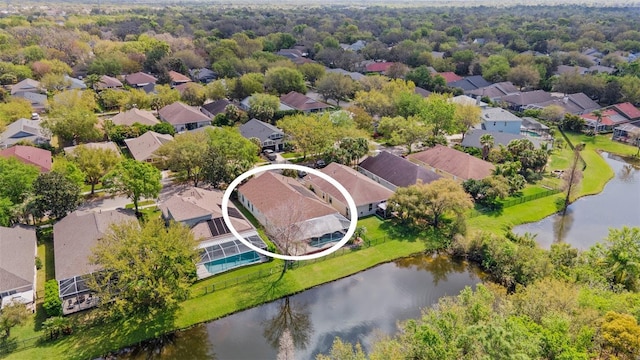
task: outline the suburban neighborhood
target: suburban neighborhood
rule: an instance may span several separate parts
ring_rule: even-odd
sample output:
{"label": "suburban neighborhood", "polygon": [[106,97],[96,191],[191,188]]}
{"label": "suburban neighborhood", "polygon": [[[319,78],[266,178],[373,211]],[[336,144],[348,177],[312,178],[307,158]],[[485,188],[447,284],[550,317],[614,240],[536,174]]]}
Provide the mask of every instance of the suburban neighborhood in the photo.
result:
{"label": "suburban neighborhood", "polygon": [[[422,358],[636,359],[639,355],[640,230],[637,179],[640,161],[640,27],[628,14],[632,7],[506,6],[381,6],[329,5],[282,7],[226,5],[86,5],[0,4],[0,358],[117,358],[131,353],[186,358],[246,358],[315,359]],[[280,260],[267,254],[294,256],[320,254],[344,239],[352,222],[358,223],[354,235],[329,255],[309,261]],[[298,164],[309,170],[264,170],[229,188],[243,173],[270,164]],[[333,317],[298,299],[325,299],[333,312],[343,300],[348,314]],[[227,339],[235,331],[259,336],[242,347]],[[356,204],[355,214],[344,195],[317,171],[343,186]],[[234,320],[250,314],[255,308],[274,319]],[[205,329],[224,316],[226,329]],[[203,340],[192,348],[183,339]],[[222,198],[231,193],[225,210]]]}

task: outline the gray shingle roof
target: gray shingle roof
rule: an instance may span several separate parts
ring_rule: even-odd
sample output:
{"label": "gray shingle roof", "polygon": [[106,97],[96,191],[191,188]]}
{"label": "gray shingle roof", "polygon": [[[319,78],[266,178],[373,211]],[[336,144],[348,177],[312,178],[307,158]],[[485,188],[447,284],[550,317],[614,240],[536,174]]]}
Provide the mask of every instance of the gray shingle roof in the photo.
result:
{"label": "gray shingle roof", "polygon": [[510,112],[505,110],[501,108],[487,108],[483,109],[482,108],[481,117],[483,121],[491,121],[512,122],[522,122],[521,118],[518,117]]}
{"label": "gray shingle roof", "polygon": [[240,126],[240,132],[242,136],[248,139],[254,137],[258,138],[263,142],[269,139],[269,136],[273,134],[283,134],[283,131],[272,125],[261,121],[254,118],[250,120],[246,123]]}
{"label": "gray shingle roof", "polygon": [[173,125],[178,125],[210,121],[210,119],[195,107],[190,106],[180,102],[176,102],[166,106],[159,110],[160,118]]}
{"label": "gray shingle roof", "polygon": [[111,118],[111,121],[116,125],[123,125],[130,126],[135,123],[139,123],[143,125],[148,125],[152,126],[161,122],[150,111],[134,108],[127,111],[119,113]]}
{"label": "gray shingle roof", "polygon": [[41,120],[32,120],[21,118],[10,124],[6,127],[5,131],[0,134],[0,148],[11,146],[18,142],[23,140],[30,141],[37,144],[45,142],[49,140],[49,136],[40,126]]}
{"label": "gray shingle roof", "polygon": [[417,165],[401,157],[395,155],[386,151],[383,151],[374,157],[369,157],[362,162],[359,166],[364,169],[374,174],[398,187],[404,187],[416,184],[419,179],[426,184],[441,178],[441,175]]}
{"label": "gray shingle roof", "polygon": [[91,273],[97,270],[98,266],[89,263],[93,248],[108,230],[111,224],[117,224],[129,221],[138,221],[132,210],[119,209],[110,211],[90,212],[74,211],[54,225],[54,247],[56,280],[62,280]]}
{"label": "gray shingle roof", "polygon": [[153,131],[149,131],[136,138],[126,139],[124,141],[134,159],[140,161],[146,161],[154,156],[154,152],[164,144],[173,140],[173,136],[166,134],[160,134]]}
{"label": "gray shingle roof", "polygon": [[0,227],[0,292],[2,292],[29,286],[33,286],[35,271],[36,237],[34,229],[25,227],[16,227],[12,228]]}
{"label": "gray shingle roof", "polygon": [[466,134],[461,144],[464,147],[472,147],[481,149],[483,147],[480,143],[480,137],[485,134],[489,134],[493,136],[494,140],[494,147],[501,145],[507,146],[510,141],[517,139],[521,139],[525,138],[529,140],[533,143],[536,148],[540,148],[541,141],[537,139],[509,133],[501,132],[494,132],[478,129],[473,129]]}

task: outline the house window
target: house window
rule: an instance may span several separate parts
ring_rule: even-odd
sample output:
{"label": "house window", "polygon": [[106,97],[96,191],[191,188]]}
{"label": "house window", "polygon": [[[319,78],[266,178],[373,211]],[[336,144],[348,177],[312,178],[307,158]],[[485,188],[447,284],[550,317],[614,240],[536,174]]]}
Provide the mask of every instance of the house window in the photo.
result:
{"label": "house window", "polygon": [[332,199],[329,195],[329,203],[333,204],[332,203]]}

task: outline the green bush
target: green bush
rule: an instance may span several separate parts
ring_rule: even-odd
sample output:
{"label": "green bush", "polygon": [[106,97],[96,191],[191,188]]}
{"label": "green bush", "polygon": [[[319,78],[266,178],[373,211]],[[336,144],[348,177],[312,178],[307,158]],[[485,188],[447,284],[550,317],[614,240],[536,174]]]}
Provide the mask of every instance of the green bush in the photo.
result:
{"label": "green bush", "polygon": [[59,296],[59,289],[57,281],[54,279],[45,282],[45,294],[43,306],[48,316],[62,316],[62,302]]}
{"label": "green bush", "polygon": [[35,266],[37,270],[40,270],[42,267],[43,266],[42,261],[39,257],[36,256],[35,259]]}

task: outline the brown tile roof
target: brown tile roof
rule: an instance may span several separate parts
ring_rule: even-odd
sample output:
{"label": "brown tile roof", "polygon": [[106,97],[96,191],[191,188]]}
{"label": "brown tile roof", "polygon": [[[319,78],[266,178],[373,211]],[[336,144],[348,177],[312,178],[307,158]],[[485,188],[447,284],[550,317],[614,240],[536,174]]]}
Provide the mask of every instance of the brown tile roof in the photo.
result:
{"label": "brown tile roof", "polygon": [[469,92],[470,94],[478,96],[493,98],[499,98],[510,94],[517,93],[518,89],[510,82],[501,82],[497,83],[470,91]]}
{"label": "brown tile roof", "polygon": [[104,142],[88,143],[74,146],[66,147],[63,149],[66,154],[69,155],[73,154],[74,150],[79,146],[83,146],[87,148],[96,149],[112,150],[117,156],[121,156],[120,150],[117,145],[113,142],[109,141],[110,142]]}
{"label": "brown tile roof", "polygon": [[320,110],[321,109],[331,108],[331,105],[326,104],[310,98],[303,94],[293,91],[285,95],[281,96],[280,101],[284,104],[288,106],[297,110],[304,111]]}
{"label": "brown tile roof", "polygon": [[423,166],[434,168],[454,176],[462,180],[474,179],[479,180],[491,175],[495,167],[493,164],[457,150],[441,145],[437,145],[427,150],[409,155],[409,159]]}
{"label": "brown tile roof", "polygon": [[[330,176],[341,184],[349,193],[353,198],[357,206],[383,201],[387,200],[394,192],[377,183],[366,176],[347,166],[336,163],[331,163],[320,171]],[[325,180],[312,174],[308,174],[305,178],[313,187],[331,195],[331,196],[346,205],[346,200],[342,194],[335,187]]]}
{"label": "brown tile roof", "polygon": [[634,120],[640,118],[640,110],[630,103],[628,102],[624,102],[626,103],[622,103],[614,105],[611,107],[614,109],[630,120]]}
{"label": "brown tile roof", "polygon": [[208,103],[203,105],[202,108],[210,113],[212,117],[213,117],[218,114],[225,112],[226,107],[229,105],[233,105],[235,106],[233,103],[226,99],[221,99],[216,101]]}
{"label": "brown tile roof", "polygon": [[137,73],[130,74],[125,76],[125,83],[126,81],[129,85],[136,86],[140,86],[151,83],[154,84],[157,82],[157,78],[149,74],[142,72],[135,72]]}
{"label": "brown tile roof", "polygon": [[192,80],[188,77],[182,74],[172,70],[173,71],[169,71],[169,76],[172,82],[176,83],[191,82]]}
{"label": "brown tile roof", "polygon": [[298,204],[294,210],[298,211],[297,220],[298,222],[320,217],[336,213],[336,210],[323,203],[310,191],[293,178],[285,177],[279,174],[267,171],[251,179],[239,187],[238,192],[244,196],[260,213],[264,214],[268,221],[283,226],[287,216],[282,214],[282,208],[292,203]]}
{"label": "brown tile roof", "polygon": [[86,212],[76,211],[71,213],[54,225],[54,243],[55,269],[56,279],[60,280],[92,273],[97,270],[98,266],[89,263],[89,259],[96,244],[105,234],[111,225],[131,221],[138,221],[132,210],[119,209],[110,211],[92,212]]}
{"label": "brown tile roof", "polygon": [[161,122],[150,111],[134,108],[127,111],[118,114],[111,118],[111,121],[116,125],[123,125],[130,126],[136,123],[144,125],[148,125],[152,126]]}
{"label": "brown tile roof", "polygon": [[116,78],[105,75],[103,75],[98,83],[95,84],[96,88],[100,89],[111,88],[122,87],[123,85],[121,81]]}
{"label": "brown tile roof", "polygon": [[166,134],[161,134],[151,131],[149,131],[136,138],[126,139],[124,141],[134,159],[140,161],[146,161],[155,156],[154,152],[162,146],[163,144],[173,140],[173,136]]}
{"label": "brown tile roof", "polygon": [[[217,234],[213,234],[207,220],[216,220],[217,223],[221,224],[217,219],[222,220],[222,206],[221,208],[223,193],[220,191],[214,191],[198,188],[191,187],[176,194],[164,201],[159,206],[165,219],[169,219],[180,222],[199,221],[196,225],[192,227],[192,231],[197,239],[208,240],[219,236]],[[252,225],[242,216],[233,203],[229,202],[229,213],[232,224],[237,231],[241,232],[254,229]],[[219,234],[224,235],[229,233]]]}
{"label": "brown tile roof", "polygon": [[33,286],[35,271],[36,241],[35,229],[22,227],[7,228],[9,227],[0,227],[0,293],[6,291],[31,286]]}
{"label": "brown tile roof", "polygon": [[549,93],[543,90],[533,90],[535,91],[521,92],[505,96],[501,98],[502,101],[518,106],[522,106],[540,103],[555,100],[555,98]]}
{"label": "brown tile roof", "polygon": [[50,151],[30,146],[18,145],[0,151],[0,156],[7,158],[13,157],[26,164],[36,166],[42,172],[50,172],[52,165],[52,157]]}
{"label": "brown tile roof", "polygon": [[211,119],[205,115],[195,107],[190,106],[180,102],[174,102],[174,103],[166,106],[159,110],[160,118],[173,125],[177,125],[209,121]]}
{"label": "brown tile roof", "polygon": [[416,184],[419,179],[426,184],[441,178],[441,176],[432,171],[419,166],[407,160],[386,151],[382,151],[377,155],[373,157],[369,157],[360,163],[360,167],[376,175],[394,185],[398,187],[404,187]]}

